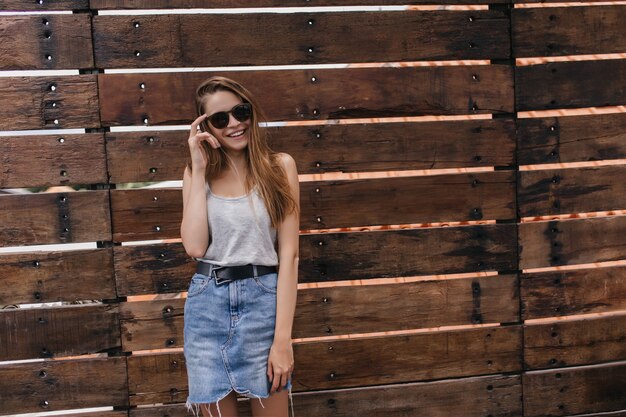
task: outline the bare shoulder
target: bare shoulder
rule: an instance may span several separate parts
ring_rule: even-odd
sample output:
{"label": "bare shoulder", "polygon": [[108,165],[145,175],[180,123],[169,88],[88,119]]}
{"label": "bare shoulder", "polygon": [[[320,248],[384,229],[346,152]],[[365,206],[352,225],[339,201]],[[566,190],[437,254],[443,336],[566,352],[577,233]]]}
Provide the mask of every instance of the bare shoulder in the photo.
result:
{"label": "bare shoulder", "polygon": [[281,152],[279,154],[278,152],[279,159],[283,168],[284,168],[287,174],[295,172],[297,173],[297,168],[296,163],[293,157],[287,153]]}

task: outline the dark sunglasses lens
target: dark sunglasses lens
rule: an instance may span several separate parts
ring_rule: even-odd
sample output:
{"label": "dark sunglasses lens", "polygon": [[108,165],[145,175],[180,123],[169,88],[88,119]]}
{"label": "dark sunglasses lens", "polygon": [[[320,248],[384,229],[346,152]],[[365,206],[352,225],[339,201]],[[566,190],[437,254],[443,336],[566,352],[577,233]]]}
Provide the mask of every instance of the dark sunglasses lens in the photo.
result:
{"label": "dark sunglasses lens", "polygon": [[233,108],[232,113],[235,118],[236,119],[241,122],[243,122],[247,120],[251,117],[251,106],[249,103],[245,103],[236,106]]}
{"label": "dark sunglasses lens", "polygon": [[216,128],[221,129],[225,128],[228,124],[229,120],[229,116],[227,112],[219,112],[210,116],[210,121],[212,125]]}

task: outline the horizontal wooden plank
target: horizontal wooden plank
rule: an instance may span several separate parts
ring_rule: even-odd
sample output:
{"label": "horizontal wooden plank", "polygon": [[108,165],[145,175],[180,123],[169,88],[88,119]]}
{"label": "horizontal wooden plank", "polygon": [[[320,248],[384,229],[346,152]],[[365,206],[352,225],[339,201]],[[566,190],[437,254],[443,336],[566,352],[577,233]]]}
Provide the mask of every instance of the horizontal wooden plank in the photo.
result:
{"label": "horizontal wooden plank", "polygon": [[293,374],[294,389],[347,387],[451,377],[471,376],[490,373],[511,372],[520,370],[521,329],[515,326],[419,334],[357,340],[343,340],[307,343],[294,346],[298,367]]}
{"label": "horizontal wooden plank", "polygon": [[3,168],[0,172],[0,188],[36,187],[41,186],[104,183],[108,182],[104,139],[102,134],[68,135],[55,135],[12,137],[0,137],[0,152],[3,156],[2,161]]}
{"label": "horizontal wooden plank", "polygon": [[520,217],[603,211],[619,210],[626,207],[626,185],[622,179],[626,176],[626,165],[605,166],[546,170],[519,171],[518,200]]}
{"label": "horizontal wooden plank", "polygon": [[[382,285],[370,285],[351,287],[337,287],[299,290],[292,333],[294,338],[315,337],[359,333],[391,331],[430,327],[519,321],[517,282],[515,275],[501,275],[471,279],[461,279]],[[123,303],[120,310],[123,351],[129,351],[183,347],[183,327],[185,299],[172,299]]]}
{"label": "horizontal wooden plank", "polygon": [[99,118],[98,99],[96,75],[85,75],[30,77],[0,77],[0,89],[3,93],[0,97],[0,130],[8,130],[70,128],[96,128],[100,126]]}
{"label": "horizontal wooden plank", "polygon": [[516,67],[515,76],[516,110],[520,111],[568,108],[594,107],[622,105],[626,102],[626,59],[609,59],[607,60],[567,62],[554,62],[543,64]]}
{"label": "horizontal wooden plank", "polygon": [[[250,8],[250,2],[245,0],[132,0],[90,0],[91,9],[153,9],[186,8]],[[504,0],[307,0],[306,3],[297,4],[298,7],[304,7],[366,5],[400,5],[423,4],[479,4],[504,3]],[[259,0],[254,3],[254,7],[289,7],[296,6],[294,3],[286,0]]]}
{"label": "horizontal wooden plank", "polygon": [[561,7],[539,8],[513,8],[511,15],[511,24],[513,48],[513,53],[516,58],[527,57],[614,53],[620,53],[626,50],[626,29],[623,23],[626,18],[626,9],[618,5],[604,5],[593,7]]}
{"label": "horizontal wooden plank", "polygon": [[567,162],[591,161],[617,159],[626,159],[626,113],[543,118],[517,119],[518,161],[520,165]]}
{"label": "horizontal wooden plank", "polygon": [[[394,11],[348,11],[341,13],[282,13],[110,16],[93,16],[96,67],[103,68],[199,67],[253,65],[290,65],[362,62],[509,58],[510,49],[508,33],[509,21],[504,12],[495,10],[417,11],[401,13]],[[153,33],[161,31],[170,35],[155,38]]]}
{"label": "horizontal wooden plank", "polygon": [[104,352],[121,347],[118,305],[90,305],[66,306],[61,307],[0,310],[0,332],[6,339],[7,343],[0,345],[0,360],[12,360],[36,358],[55,358],[85,354]]}
{"label": "horizontal wooden plank", "polygon": [[556,221],[522,223],[519,228],[520,254],[520,268],[523,269],[562,265],[569,265],[618,260],[624,259],[626,251],[626,216],[611,216],[611,217]]}
{"label": "horizontal wooden plank", "polygon": [[[513,171],[499,171],[486,173],[409,177],[393,177],[377,179],[305,182],[300,185],[301,203],[300,226],[304,229],[310,229],[389,224],[403,224],[434,221],[458,221],[492,219],[509,219],[515,217],[515,179]],[[182,212],[182,197],[180,189],[161,190],[157,189],[138,190],[111,190],[114,240],[123,241],[179,237]]]}
{"label": "horizontal wooden plank", "polygon": [[181,243],[158,244],[135,246],[114,246],[114,264],[118,296],[177,292],[186,291],[191,277],[195,271],[196,263],[193,259],[187,255]]}
{"label": "horizontal wooden plank", "polygon": [[540,417],[563,416],[584,413],[591,413],[626,409],[626,361],[598,365],[543,371],[528,372],[523,375],[523,389],[524,415],[530,417]]}
{"label": "horizontal wooden plank", "polygon": [[620,267],[609,267],[579,270],[542,272],[521,275],[521,293],[523,320],[556,316],[626,310],[626,267]]}
{"label": "horizontal wooden plank", "polygon": [[18,0],[3,0],[2,5],[2,11],[28,11],[51,10],[83,10],[89,8],[89,0],[64,0],[46,1]]}
{"label": "horizontal wooden plank", "polygon": [[401,224],[425,222],[478,220],[489,219],[508,219],[515,218],[515,175],[511,170],[485,173],[442,175],[414,177],[401,177],[361,180],[304,182],[300,187],[301,200],[301,210],[300,219],[302,228],[330,228],[363,225]]}
{"label": "horizontal wooden plank", "polygon": [[126,365],[126,357],[110,357],[108,358],[95,358],[75,360],[49,361],[30,363],[0,365],[0,392],[2,396],[2,412],[15,414],[22,413],[37,413],[68,409],[114,406],[128,406],[128,389]]}
{"label": "horizontal wooden plank", "polygon": [[526,369],[552,368],[566,366],[581,365],[620,360],[626,360],[626,314],[602,317],[588,317],[580,319],[528,325],[524,326],[524,364]]}
{"label": "horizontal wooden plank", "polygon": [[[359,339],[352,339],[294,344],[294,360],[296,365],[292,377],[293,391],[361,386],[468,376],[483,374],[519,371],[521,354],[521,329],[517,326],[483,328]],[[132,405],[181,402],[187,397],[187,378],[183,353],[132,356],[128,358],[130,401]],[[373,361],[378,366],[370,366]]]}
{"label": "horizontal wooden plank", "polygon": [[128,417],[128,411],[99,411],[97,412],[74,413],[62,414],[55,414],[55,416],[64,417]]}
{"label": "horizontal wooden plank", "polygon": [[4,255],[0,256],[0,305],[100,299],[112,299],[116,297],[115,280],[113,270],[113,256],[112,249],[101,249],[40,253],[28,253]]}
{"label": "horizontal wooden plank", "polygon": [[49,193],[10,195],[0,195],[0,246],[15,246],[32,244],[65,243],[103,241],[111,239],[109,204],[109,198],[108,191],[83,191],[81,192]]}
{"label": "horizontal wooden plank", "polygon": [[0,70],[79,69],[93,67],[93,52],[90,16],[86,14],[54,15],[44,15],[33,16],[0,16],[0,30],[3,34],[3,41],[0,45]]}
{"label": "horizontal wooden plank", "polygon": [[[491,225],[395,230],[370,232],[342,233],[328,233],[300,236],[299,282],[329,281],[383,277],[394,277],[469,272],[489,270],[510,270],[517,269],[515,244],[517,232],[514,224]],[[428,254],[428,256],[416,256],[416,254]]]}
{"label": "horizontal wooden plank", "polygon": [[[268,127],[268,143],[273,150],[288,153],[294,157],[300,174],[344,171],[342,172],[457,168],[466,167],[509,166],[513,164],[515,148],[515,127],[512,119],[490,119],[435,122],[405,123],[342,124],[315,126]],[[180,180],[189,152],[187,143],[183,140],[189,133],[185,131],[153,131],[149,132],[122,132],[106,133],[108,165],[112,183],[173,180]]]}
{"label": "horizontal wooden plank", "polygon": [[[512,67],[505,65],[479,65],[474,66],[326,69],[263,71],[220,71],[219,75],[233,78],[247,87],[258,99],[269,120],[336,119],[359,117],[369,117],[496,113],[513,112],[513,86]],[[205,79],[218,73],[206,72],[127,74],[102,74],[98,75],[102,122],[105,126],[146,124],[155,125],[190,123],[195,119],[196,111],[193,96],[196,87]]]}
{"label": "horizontal wooden plank", "polygon": [[[299,393],[293,394],[293,405],[294,415],[313,415],[319,417],[350,417],[357,415],[364,417],[384,416],[395,417],[404,417],[408,415],[423,415],[434,416],[463,415],[464,417],[507,416],[521,415],[521,378],[517,376],[496,376],[466,378],[422,383],[414,383],[339,390]],[[131,408],[130,417],[184,417],[188,415],[184,404],[151,407]],[[238,404],[239,415],[243,417],[251,417],[250,402],[255,400],[241,398]]]}

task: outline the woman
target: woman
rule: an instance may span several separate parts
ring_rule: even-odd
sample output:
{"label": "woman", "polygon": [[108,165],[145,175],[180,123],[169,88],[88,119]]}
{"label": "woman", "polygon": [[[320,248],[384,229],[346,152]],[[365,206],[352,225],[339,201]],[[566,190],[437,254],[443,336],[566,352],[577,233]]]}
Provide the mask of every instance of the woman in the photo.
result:
{"label": "woman", "polygon": [[262,118],[260,109],[248,90],[235,81],[222,77],[211,77],[200,85],[196,92],[197,118],[192,124],[188,141],[191,159],[184,171],[183,188],[183,218],[181,226],[181,236],[185,251],[199,262],[189,286],[184,313],[184,350],[189,382],[189,394],[186,405],[196,416],[200,407],[204,416],[238,416],[235,392],[258,399],[251,402],[253,416],[288,416],[288,393],[291,400],[291,377],[294,367],[291,333],[296,301],[299,246],[299,186],[296,165],[291,155],[273,152],[267,145],[266,134],[258,125]]}

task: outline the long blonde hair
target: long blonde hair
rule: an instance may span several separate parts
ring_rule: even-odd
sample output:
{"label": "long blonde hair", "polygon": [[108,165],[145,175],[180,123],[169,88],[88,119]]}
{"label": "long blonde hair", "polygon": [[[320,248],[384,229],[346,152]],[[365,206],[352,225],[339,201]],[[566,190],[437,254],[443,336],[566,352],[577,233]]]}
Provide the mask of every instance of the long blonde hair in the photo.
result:
{"label": "long blonde hair", "polygon": [[[229,78],[218,76],[213,76],[202,82],[196,90],[195,97],[197,116],[204,114],[204,97],[219,91],[228,91],[240,98],[245,103],[249,103],[253,106],[248,137],[248,145],[245,152],[245,158],[248,167],[244,185],[247,194],[256,184],[269,213],[273,227],[277,228],[287,215],[293,211],[297,211],[297,204],[290,192],[290,186],[285,172],[280,161],[280,155],[269,147],[267,129],[261,129],[258,124],[266,120],[257,102],[250,92],[240,84]],[[220,174],[230,165],[235,169],[234,164],[229,163],[228,156],[222,148],[215,149],[203,140],[201,144],[209,157],[209,162],[206,167],[205,178],[207,182]],[[200,124],[204,132],[211,132],[206,119]],[[190,159],[187,164],[191,171],[192,167]]]}

